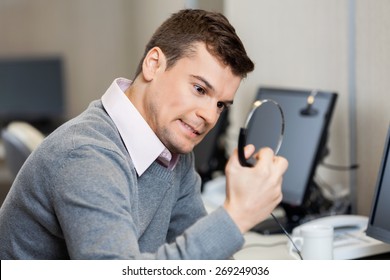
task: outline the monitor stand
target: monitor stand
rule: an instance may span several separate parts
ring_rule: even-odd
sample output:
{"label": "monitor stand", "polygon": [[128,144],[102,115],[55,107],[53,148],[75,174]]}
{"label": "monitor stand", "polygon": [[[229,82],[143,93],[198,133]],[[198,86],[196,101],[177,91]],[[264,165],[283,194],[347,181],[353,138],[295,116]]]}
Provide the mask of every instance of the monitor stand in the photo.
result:
{"label": "monitor stand", "polygon": [[289,207],[285,205],[281,205],[285,212],[285,216],[279,217],[271,218],[264,221],[258,224],[250,230],[259,233],[265,235],[279,234],[284,233],[283,227],[288,233],[291,233],[293,229],[301,224],[304,219],[305,215],[302,208],[298,208],[288,209]]}

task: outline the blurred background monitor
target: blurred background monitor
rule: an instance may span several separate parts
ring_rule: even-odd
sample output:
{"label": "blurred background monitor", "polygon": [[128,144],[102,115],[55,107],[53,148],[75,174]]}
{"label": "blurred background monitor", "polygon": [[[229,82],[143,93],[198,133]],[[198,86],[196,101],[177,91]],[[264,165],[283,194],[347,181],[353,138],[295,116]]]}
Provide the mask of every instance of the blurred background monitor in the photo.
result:
{"label": "blurred background monitor", "polygon": [[[284,112],[285,124],[284,138],[278,154],[289,160],[289,166],[284,176],[282,186],[283,200],[281,204],[286,215],[282,222],[288,231],[302,222],[308,214],[320,214],[326,205],[314,181],[314,176],[317,166],[327,153],[327,147],[328,129],[337,99],[337,94],[332,92],[261,87],[258,92],[255,100],[271,99],[277,102]],[[274,149],[277,144],[281,128],[281,116],[277,107],[268,101],[257,109],[248,125],[247,134],[247,144],[251,143],[255,145],[257,149],[268,146]],[[267,223],[261,223],[252,230],[264,233],[273,233],[280,232],[280,227],[272,220]]]}
{"label": "blurred background monitor", "polygon": [[0,58],[0,120],[2,127],[15,120],[20,120],[30,122],[39,127],[39,124],[61,120],[64,115],[64,94],[63,71],[62,59],[56,57],[41,57],[37,58]]}
{"label": "blurred background monitor", "polygon": [[389,216],[390,210],[390,146],[390,124],[389,126],[385,143],[382,160],[376,183],[376,187],[373,198],[372,202],[372,206],[367,229],[367,235],[374,238],[384,242],[390,244],[390,220]]}
{"label": "blurred background monitor", "polygon": [[223,173],[227,159],[225,152],[224,138],[228,124],[228,110],[224,110],[220,116],[217,123],[214,127],[205,137],[194,149],[195,159],[195,167],[202,179],[202,190],[205,183],[212,179],[216,172]]}

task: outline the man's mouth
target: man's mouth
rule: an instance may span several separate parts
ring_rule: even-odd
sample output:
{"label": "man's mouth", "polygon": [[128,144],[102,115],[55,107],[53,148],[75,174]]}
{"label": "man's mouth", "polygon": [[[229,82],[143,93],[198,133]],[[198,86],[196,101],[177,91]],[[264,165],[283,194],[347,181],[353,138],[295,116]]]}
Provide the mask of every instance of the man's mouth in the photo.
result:
{"label": "man's mouth", "polygon": [[184,127],[189,131],[196,135],[200,135],[200,132],[197,130],[193,128],[193,127],[186,123],[181,120],[179,121],[182,123],[183,127]]}

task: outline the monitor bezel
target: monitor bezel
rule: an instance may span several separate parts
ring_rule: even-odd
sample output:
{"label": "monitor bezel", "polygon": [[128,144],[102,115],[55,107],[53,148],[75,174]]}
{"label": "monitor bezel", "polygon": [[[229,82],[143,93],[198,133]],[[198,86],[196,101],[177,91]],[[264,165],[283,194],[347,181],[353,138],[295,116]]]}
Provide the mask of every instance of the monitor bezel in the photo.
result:
{"label": "monitor bezel", "polygon": [[[336,92],[330,91],[321,90],[317,90],[317,98],[325,98],[329,100],[327,110],[324,114],[324,119],[319,137],[319,141],[317,142],[316,151],[313,156],[313,160],[310,165],[311,166],[306,183],[304,187],[304,190],[300,197],[299,201],[294,199],[290,199],[290,197],[283,194],[283,199],[281,204],[286,208],[291,206],[298,210],[299,212],[303,209],[297,209],[297,207],[304,207],[305,203],[310,195],[311,190],[314,182],[314,176],[317,168],[323,157],[324,151],[323,149],[325,148],[328,140],[329,128],[330,124],[334,111],[338,95]],[[262,94],[265,92],[275,92],[280,95],[280,94],[287,95],[295,95],[307,97],[313,92],[313,90],[305,89],[288,88],[267,86],[261,86],[258,90],[256,95],[256,99],[261,99],[263,98]],[[301,105],[304,107],[305,103]],[[289,116],[284,116],[287,118]],[[305,212],[305,209],[302,210]]]}
{"label": "monitor bezel", "polygon": [[382,183],[384,178],[385,173],[387,164],[390,164],[390,124],[389,124],[387,133],[380,166],[373,196],[369,218],[366,234],[371,237],[384,242],[390,244],[390,230],[385,229],[374,223],[377,212],[379,196],[380,196],[382,188],[385,187]]}

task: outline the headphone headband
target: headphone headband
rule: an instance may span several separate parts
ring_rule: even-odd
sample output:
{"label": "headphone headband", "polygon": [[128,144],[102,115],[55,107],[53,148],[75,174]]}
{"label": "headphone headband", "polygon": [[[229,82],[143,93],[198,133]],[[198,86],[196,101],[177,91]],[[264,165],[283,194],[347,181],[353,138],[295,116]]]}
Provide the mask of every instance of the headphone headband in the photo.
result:
{"label": "headphone headband", "polygon": [[248,126],[251,120],[253,115],[258,108],[262,105],[266,103],[271,103],[276,106],[276,107],[279,111],[281,116],[281,129],[279,139],[276,147],[274,151],[275,155],[279,152],[283,140],[284,134],[285,122],[284,115],[283,111],[280,105],[275,101],[271,99],[265,99],[261,100],[256,100],[253,104],[252,108],[247,117],[244,127],[241,128],[240,131],[238,143],[238,150],[239,160],[242,166],[246,166],[249,167],[254,166],[246,160],[244,152],[244,149],[246,145],[247,131]]}

